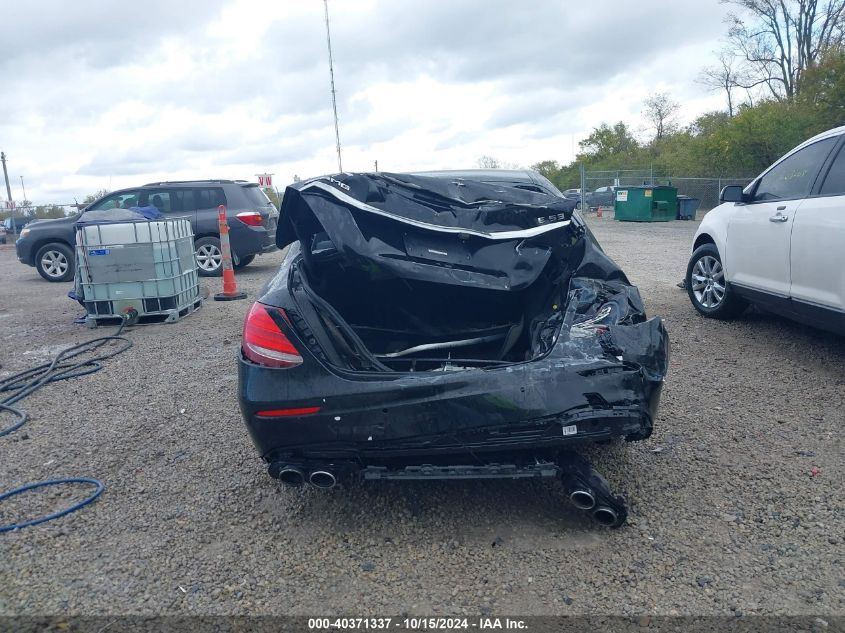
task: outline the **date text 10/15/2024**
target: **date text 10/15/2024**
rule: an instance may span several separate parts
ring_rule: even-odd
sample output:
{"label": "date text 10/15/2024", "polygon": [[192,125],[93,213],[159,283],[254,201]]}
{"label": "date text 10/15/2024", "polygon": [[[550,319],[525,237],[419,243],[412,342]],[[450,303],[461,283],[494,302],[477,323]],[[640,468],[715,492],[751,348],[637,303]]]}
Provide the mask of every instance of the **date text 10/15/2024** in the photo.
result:
{"label": "date text 10/15/2024", "polygon": [[468,618],[464,617],[403,617],[399,618],[387,617],[349,617],[345,618],[308,618],[308,631],[357,630],[420,630],[424,631],[443,630],[527,630],[526,623],[520,619],[489,617]]}

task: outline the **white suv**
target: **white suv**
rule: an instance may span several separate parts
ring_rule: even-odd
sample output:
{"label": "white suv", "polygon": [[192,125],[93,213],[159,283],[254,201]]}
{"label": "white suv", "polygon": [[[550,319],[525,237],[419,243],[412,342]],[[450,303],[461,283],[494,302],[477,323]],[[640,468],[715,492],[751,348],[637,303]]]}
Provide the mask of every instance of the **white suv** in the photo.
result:
{"label": "white suv", "polygon": [[693,306],[703,315],[723,319],[739,315],[750,301],[781,315],[845,334],[845,130],[843,126],[815,136],[788,153],[746,187],[728,186],[721,191],[720,205],[706,215],[695,236],[685,279],[686,288]]}

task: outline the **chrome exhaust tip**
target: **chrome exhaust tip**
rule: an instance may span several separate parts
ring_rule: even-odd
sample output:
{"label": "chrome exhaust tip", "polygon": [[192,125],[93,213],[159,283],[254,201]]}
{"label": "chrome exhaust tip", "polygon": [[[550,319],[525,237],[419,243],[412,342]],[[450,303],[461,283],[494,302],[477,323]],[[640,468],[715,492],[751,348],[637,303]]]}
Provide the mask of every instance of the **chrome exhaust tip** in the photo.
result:
{"label": "chrome exhaust tip", "polygon": [[286,466],[279,471],[278,478],[282,483],[293,487],[297,487],[303,485],[305,481],[305,477],[303,472],[299,468],[291,466]]}
{"label": "chrome exhaust tip", "polygon": [[593,512],[593,518],[602,525],[611,527],[617,524],[618,519],[618,515],[612,508],[604,506],[596,508]]}
{"label": "chrome exhaust tip", "polygon": [[332,489],[336,484],[336,477],[331,473],[326,471],[318,470],[310,473],[309,480],[313,486],[323,489]]}
{"label": "chrome exhaust tip", "polygon": [[572,504],[577,508],[581,510],[590,510],[594,508],[596,504],[595,498],[589,490],[581,489],[577,489],[570,493],[569,498]]}

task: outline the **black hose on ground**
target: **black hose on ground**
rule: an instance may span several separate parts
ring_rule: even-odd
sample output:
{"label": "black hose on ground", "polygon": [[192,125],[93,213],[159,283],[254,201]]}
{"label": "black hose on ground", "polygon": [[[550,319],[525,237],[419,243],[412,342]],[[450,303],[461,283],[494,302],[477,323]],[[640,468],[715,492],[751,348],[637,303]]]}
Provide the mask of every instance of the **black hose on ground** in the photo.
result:
{"label": "black hose on ground", "polygon": [[[138,313],[134,309],[122,315],[122,322],[113,335],[96,338],[63,350],[50,362],[17,373],[0,380],[0,394],[10,393],[0,400],[0,415],[5,411],[10,412],[16,419],[11,425],[0,430],[0,437],[8,435],[22,427],[27,420],[27,414],[19,408],[12,406],[46,385],[54,382],[87,375],[102,369],[102,362],[127,350],[132,346],[132,342],[121,335],[126,325],[137,321]],[[13,531],[55,519],[75,511],[94,501],[104,489],[104,484],[98,480],[85,477],[74,477],[31,483],[0,494],[0,501],[33,489],[66,484],[87,484],[95,486],[95,490],[89,497],[62,510],[38,518],[16,523],[0,525],[0,532]],[[115,349],[80,360],[74,360],[84,355],[94,352],[110,341],[118,341],[122,344]]]}
{"label": "black hose on ground", "polygon": [[103,483],[95,479],[85,477],[83,478],[67,478],[44,481],[28,484],[4,493],[0,494],[0,501],[33,489],[42,488],[50,486],[70,484],[87,484],[95,486],[95,490],[85,499],[66,508],[44,516],[16,523],[0,525],[0,533],[13,531],[52,520],[76,511],[94,501],[101,493],[105,487]]}
{"label": "black hose on ground", "polygon": [[[132,342],[120,334],[133,317],[127,314],[113,335],[96,338],[63,350],[50,362],[17,373],[0,380],[0,395],[7,393],[11,394],[0,399],[0,409],[9,412],[17,418],[11,425],[0,430],[0,437],[10,434],[20,428],[27,421],[27,414],[13,405],[48,384],[93,373],[102,368],[102,362],[127,350],[132,346]],[[97,350],[110,341],[119,341],[123,343],[118,348],[97,356],[90,357],[80,361],[73,362],[74,359]]]}

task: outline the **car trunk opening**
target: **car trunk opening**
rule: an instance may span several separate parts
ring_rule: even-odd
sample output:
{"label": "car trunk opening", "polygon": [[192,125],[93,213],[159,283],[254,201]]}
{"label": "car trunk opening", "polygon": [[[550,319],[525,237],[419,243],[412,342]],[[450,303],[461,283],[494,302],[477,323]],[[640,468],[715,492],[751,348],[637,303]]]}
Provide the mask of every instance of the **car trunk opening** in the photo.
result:
{"label": "car trunk opening", "polygon": [[572,218],[573,202],[509,187],[472,182],[393,174],[344,174],[297,184],[286,191],[277,238],[280,248],[298,240],[301,258],[292,268],[290,286],[300,312],[293,322],[306,341],[331,363],[348,369],[391,371],[446,371],[480,367],[494,367],[536,359],[548,354],[562,333],[567,340],[593,337],[593,353],[602,353],[596,337],[613,324],[643,321],[644,316],[638,294],[611,260],[603,254],[581,222]]}
{"label": "car trunk opening", "polygon": [[351,330],[369,352],[384,366],[399,371],[415,371],[473,366],[493,366],[531,359],[550,347],[535,339],[539,336],[539,322],[546,322],[560,307],[559,291],[546,279],[539,280],[524,290],[513,292],[439,284],[417,280],[393,279],[373,280],[367,271],[326,265],[314,274],[300,268],[299,282],[310,285],[310,291],[332,306],[343,322],[318,309],[319,316],[334,327]]}

